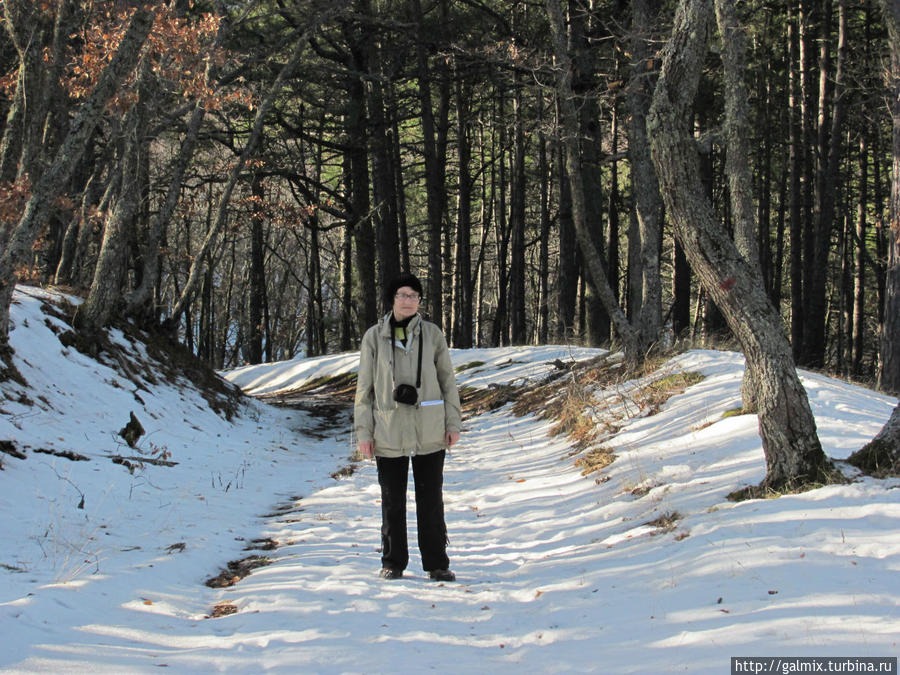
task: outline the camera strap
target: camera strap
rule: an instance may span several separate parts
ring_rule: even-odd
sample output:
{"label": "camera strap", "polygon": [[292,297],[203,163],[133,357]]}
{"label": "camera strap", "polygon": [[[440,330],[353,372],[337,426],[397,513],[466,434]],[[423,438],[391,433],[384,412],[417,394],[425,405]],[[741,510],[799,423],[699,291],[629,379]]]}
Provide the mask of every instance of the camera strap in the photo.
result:
{"label": "camera strap", "polygon": [[419,342],[418,359],[417,368],[416,389],[420,388],[421,384],[422,359],[423,357],[423,327],[420,320],[419,333]]}
{"label": "camera strap", "polygon": [[[419,346],[417,358],[417,364],[416,389],[421,388],[421,378],[423,351],[423,327],[420,320],[419,331]],[[390,354],[392,381],[395,381],[394,374],[394,353],[396,338],[391,334]]]}

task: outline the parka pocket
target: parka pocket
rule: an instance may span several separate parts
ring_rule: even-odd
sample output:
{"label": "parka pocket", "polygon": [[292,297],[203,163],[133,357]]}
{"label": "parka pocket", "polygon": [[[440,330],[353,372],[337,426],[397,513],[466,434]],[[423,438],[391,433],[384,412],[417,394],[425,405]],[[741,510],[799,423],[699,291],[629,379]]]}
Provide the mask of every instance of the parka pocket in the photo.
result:
{"label": "parka pocket", "polygon": [[439,404],[427,405],[420,406],[418,411],[421,434],[420,441],[422,447],[437,446],[443,447],[445,443],[445,407],[443,401]]}

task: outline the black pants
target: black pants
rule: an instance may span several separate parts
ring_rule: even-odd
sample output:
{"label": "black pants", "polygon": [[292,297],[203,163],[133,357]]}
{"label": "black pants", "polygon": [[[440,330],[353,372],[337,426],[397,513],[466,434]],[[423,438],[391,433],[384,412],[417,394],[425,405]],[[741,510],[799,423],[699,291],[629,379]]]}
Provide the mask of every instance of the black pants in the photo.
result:
{"label": "black pants", "polygon": [[[442,494],[443,470],[445,451],[441,450],[435,453],[413,456],[412,461],[415,489],[418,543],[425,572],[449,568],[449,560],[446,553],[447,537]],[[402,571],[407,567],[409,560],[406,513],[406,500],[408,481],[409,457],[387,458],[377,457],[376,461],[382,500],[382,567]]]}

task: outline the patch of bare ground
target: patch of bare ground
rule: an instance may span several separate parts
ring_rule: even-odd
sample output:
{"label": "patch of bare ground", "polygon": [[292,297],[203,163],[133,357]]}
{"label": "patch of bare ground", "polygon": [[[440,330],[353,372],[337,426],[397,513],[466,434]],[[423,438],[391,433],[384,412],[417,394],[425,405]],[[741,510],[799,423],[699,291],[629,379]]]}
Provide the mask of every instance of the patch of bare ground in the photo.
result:
{"label": "patch of bare ground", "polygon": [[582,469],[582,475],[586,476],[592,473],[601,471],[612,463],[616,459],[616,455],[608,448],[602,446],[588,451],[582,456],[576,459],[575,465]]}
{"label": "patch of bare ground", "polygon": [[268,557],[256,555],[252,555],[240,560],[230,561],[225,569],[221,570],[219,574],[207,580],[204,584],[211,588],[222,588],[231,587],[250,574],[254,570],[271,564],[272,560]]}
{"label": "patch of bare ground", "polygon": [[220,618],[235,614],[239,611],[237,607],[234,603],[226,602],[215,604],[210,614],[205,618]]}
{"label": "patch of bare ground", "polygon": [[652,534],[660,534],[670,532],[674,530],[678,521],[681,520],[682,516],[679,512],[675,511],[667,512],[652,520],[646,522],[645,525],[657,528],[657,530]]}

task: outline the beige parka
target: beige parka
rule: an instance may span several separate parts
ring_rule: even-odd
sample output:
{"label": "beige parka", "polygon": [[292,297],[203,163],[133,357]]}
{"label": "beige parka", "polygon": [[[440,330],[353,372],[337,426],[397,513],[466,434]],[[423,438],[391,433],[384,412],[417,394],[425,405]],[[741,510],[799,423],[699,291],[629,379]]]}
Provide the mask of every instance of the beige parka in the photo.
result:
{"label": "beige parka", "polygon": [[[459,432],[461,428],[460,400],[447,343],[440,329],[417,314],[408,324],[406,347],[393,340],[389,313],[365,333],[362,341],[354,411],[354,421],[357,441],[374,441],[375,456],[396,457],[432,453],[447,447],[446,432]],[[421,379],[416,406],[399,403],[392,398],[396,385],[403,383],[415,386],[421,332],[423,353]],[[393,373],[391,359],[393,349]]]}

